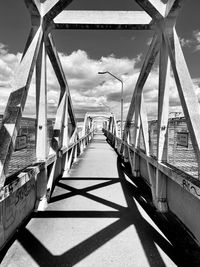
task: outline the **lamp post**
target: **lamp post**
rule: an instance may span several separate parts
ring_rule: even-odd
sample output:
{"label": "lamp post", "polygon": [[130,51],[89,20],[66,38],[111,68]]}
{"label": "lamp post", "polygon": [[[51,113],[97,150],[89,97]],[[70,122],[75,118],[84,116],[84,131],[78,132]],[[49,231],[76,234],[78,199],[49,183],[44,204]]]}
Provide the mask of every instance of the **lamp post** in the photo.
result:
{"label": "lamp post", "polygon": [[123,131],[123,81],[108,71],[104,71],[106,72],[98,72],[98,74],[108,74],[115,78],[116,79],[121,83],[121,137],[122,139]]}

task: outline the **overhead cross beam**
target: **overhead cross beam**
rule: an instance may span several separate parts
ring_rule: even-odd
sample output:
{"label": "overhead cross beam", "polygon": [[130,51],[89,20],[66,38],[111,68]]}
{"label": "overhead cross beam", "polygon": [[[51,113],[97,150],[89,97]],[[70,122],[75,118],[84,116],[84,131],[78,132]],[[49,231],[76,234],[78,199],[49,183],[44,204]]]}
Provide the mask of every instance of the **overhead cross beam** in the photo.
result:
{"label": "overhead cross beam", "polygon": [[158,20],[162,19],[165,15],[165,13],[166,5],[160,0],[134,0],[153,18],[153,19]]}
{"label": "overhead cross beam", "polygon": [[151,29],[151,23],[152,19],[146,12],[142,11],[99,11],[91,10],[93,11],[85,10],[81,11],[69,10],[64,10],[54,19],[55,29],[93,29],[100,30],[104,29],[115,30],[147,30]]}
{"label": "overhead cross beam", "polygon": [[43,17],[46,22],[50,22],[63,10],[74,0],[46,0],[43,5],[42,12]]}

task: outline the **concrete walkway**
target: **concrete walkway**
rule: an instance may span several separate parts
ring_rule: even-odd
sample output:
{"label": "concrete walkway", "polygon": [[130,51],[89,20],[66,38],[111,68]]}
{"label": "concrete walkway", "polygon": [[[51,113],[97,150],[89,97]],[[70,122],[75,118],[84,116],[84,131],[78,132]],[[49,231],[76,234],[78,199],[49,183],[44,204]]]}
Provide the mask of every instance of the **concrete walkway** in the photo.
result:
{"label": "concrete walkway", "polygon": [[0,266],[15,266],[19,267],[44,266],[42,267],[50,266],[109,267],[148,267],[177,266],[177,261],[173,247],[170,242],[157,227],[127,188],[123,167],[115,152],[107,143],[104,136],[100,134],[95,136],[94,140],[90,144],[74,165],[69,174],[65,175],[57,184],[52,197],[51,202],[48,207],[44,212],[38,212],[29,222],[9,249]]}

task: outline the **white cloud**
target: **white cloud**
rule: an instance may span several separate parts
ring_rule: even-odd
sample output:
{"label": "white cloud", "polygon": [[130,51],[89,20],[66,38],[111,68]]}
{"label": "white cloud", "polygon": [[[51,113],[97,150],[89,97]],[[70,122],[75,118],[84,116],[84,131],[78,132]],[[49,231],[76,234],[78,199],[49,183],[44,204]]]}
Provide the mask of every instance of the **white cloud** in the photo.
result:
{"label": "white cloud", "polygon": [[193,36],[195,40],[195,51],[199,51],[200,49],[200,30],[196,30],[193,32]]}
{"label": "white cloud", "polygon": [[147,46],[150,46],[153,39],[153,37],[149,37],[146,42]]}
{"label": "white cloud", "polygon": [[192,47],[193,43],[193,40],[189,39],[182,38],[180,37],[179,39],[182,47],[190,47],[188,48]]}
{"label": "white cloud", "polygon": [[[113,113],[117,114],[119,119],[120,115],[121,83],[108,74],[102,75],[98,75],[98,71],[109,71],[124,81],[124,117],[126,116],[134,89],[139,75],[139,71],[137,63],[140,62],[141,55],[131,59],[127,58],[117,58],[113,55],[100,58],[99,60],[91,59],[87,53],[81,49],[68,55],[63,53],[59,53],[63,68],[67,79],[71,94],[74,109],[78,117],[83,116],[85,112],[96,111],[108,111],[109,107]],[[13,77],[13,74],[19,62],[21,54],[12,54],[7,51],[6,47],[0,43],[0,87],[1,103],[0,112],[2,113],[5,107],[9,94],[11,91],[10,83]],[[147,106],[148,114],[150,119],[156,116],[157,110],[158,82],[158,69],[154,67],[144,87],[144,95]],[[55,114],[60,92],[58,81],[49,61],[48,60],[47,65],[48,104],[49,116],[53,116]],[[35,74],[33,74],[32,82],[29,91],[29,98],[27,99],[26,112],[29,115],[35,111]],[[176,87],[172,76],[170,82],[170,102],[172,110],[179,109],[180,105],[179,99]],[[195,90],[199,99],[200,99],[200,92],[199,88],[200,80],[196,79],[194,83]]]}
{"label": "white cloud", "polygon": [[200,49],[200,30],[196,29],[198,30],[196,30],[192,32],[192,36],[191,39],[189,39],[182,37],[179,38],[180,42],[182,47],[192,48],[194,52],[199,51]]}
{"label": "white cloud", "polygon": [[6,54],[7,54],[7,50],[5,45],[4,44],[0,42],[0,54],[3,54],[1,55]]}
{"label": "white cloud", "polygon": [[[121,91],[120,90],[119,82],[108,75],[98,75],[98,71],[109,71],[120,78],[124,75],[129,75],[129,73],[133,72],[135,64],[140,61],[140,55],[137,57],[132,59],[124,58],[116,58],[112,55],[97,60],[91,59],[85,51],[79,50],[68,55],[63,53],[59,53],[63,68],[66,75],[72,98],[75,111],[82,109],[84,113],[86,109],[94,108],[103,110],[104,108],[101,103],[107,103],[107,95],[111,92]],[[1,101],[0,112],[2,113],[5,108],[8,97],[12,89],[11,84],[14,72],[20,61],[21,54],[19,53],[15,55],[10,53],[3,44],[0,44],[0,79]],[[56,76],[49,61],[47,61],[47,75],[48,97],[48,102],[51,112],[55,114],[56,106],[58,102],[60,89]],[[34,72],[31,85],[29,91],[29,97],[27,101],[26,110],[29,115],[31,110],[34,110],[35,102],[35,74]],[[115,108],[116,102],[110,104]]]}

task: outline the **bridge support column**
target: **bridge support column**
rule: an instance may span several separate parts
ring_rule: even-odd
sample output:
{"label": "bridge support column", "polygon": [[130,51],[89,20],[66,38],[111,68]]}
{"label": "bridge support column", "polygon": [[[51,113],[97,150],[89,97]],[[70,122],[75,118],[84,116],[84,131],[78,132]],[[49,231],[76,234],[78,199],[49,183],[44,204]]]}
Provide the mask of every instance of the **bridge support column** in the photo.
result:
{"label": "bridge support column", "polygon": [[133,160],[133,165],[132,172],[134,177],[140,177],[140,159],[139,155],[135,152],[134,151]]}
{"label": "bridge support column", "polygon": [[[74,146],[73,153],[73,162],[77,161],[78,151],[78,147],[77,149],[78,144]],[[76,138],[75,141],[76,142],[77,142]]]}
{"label": "bridge support column", "polygon": [[157,169],[156,174],[156,204],[158,211],[164,213],[168,211],[167,198],[167,190],[166,179],[167,179],[165,175]]}
{"label": "bridge support column", "polygon": [[71,166],[73,158],[73,148],[71,148],[66,154],[65,164],[64,169],[65,172],[68,172]]}
{"label": "bridge support column", "polygon": [[[37,132],[36,151],[36,155],[37,161],[44,161],[48,158],[47,147],[47,143],[48,145],[47,138],[47,97],[46,74],[46,54],[45,45],[43,41],[40,48],[40,49],[36,66],[36,102],[37,124]],[[44,164],[41,172],[37,176],[37,209],[42,210],[45,208],[47,201],[46,195],[47,191],[47,170]]]}
{"label": "bridge support column", "polygon": [[149,177],[149,181],[151,186],[152,200],[153,203],[156,208],[157,208],[157,204],[156,191],[156,168],[153,166],[147,161],[146,163]]}
{"label": "bridge support column", "polygon": [[82,154],[83,150],[83,139],[80,143],[80,154]]}
{"label": "bridge support column", "polygon": [[[68,148],[69,142],[69,138],[68,129],[69,131],[68,122],[69,121],[68,118],[69,100],[69,95],[67,94],[65,105],[64,121],[63,125],[63,129],[62,144],[63,146]],[[62,170],[64,171],[68,171],[68,152],[69,154],[68,150],[62,157]]]}
{"label": "bridge support column", "polygon": [[36,200],[35,209],[36,211],[40,211],[44,210],[47,206],[47,195],[46,197],[47,189],[47,169],[44,162],[39,166],[40,170],[36,176]]}
{"label": "bridge support column", "polygon": [[135,149],[133,159],[133,173],[134,177],[139,177],[140,175],[140,160],[139,156],[136,151],[137,148],[139,143],[140,130],[141,124],[141,120],[139,114],[139,108],[137,105],[135,108],[135,117],[134,134],[134,145]]}
{"label": "bridge support column", "polygon": [[[157,134],[158,132],[157,139],[157,155],[158,163],[164,162],[168,162],[168,124],[169,102],[169,96],[170,66],[168,56],[168,51],[162,34],[160,34],[160,39],[161,43],[159,65],[160,66],[159,71],[159,84],[158,107],[158,111]],[[156,203],[158,211],[163,213],[168,211],[167,198],[167,187],[166,182],[167,184],[167,179],[164,174],[157,169],[156,172],[156,195],[157,203]]]}
{"label": "bridge support column", "polygon": [[47,95],[46,74],[46,56],[45,45],[43,41],[40,48],[40,50],[36,66],[36,102],[37,124],[37,132],[36,151],[36,155],[37,161],[44,160],[46,160],[47,156],[47,143],[48,145],[47,138]]}

